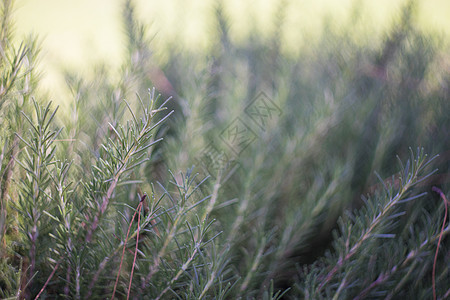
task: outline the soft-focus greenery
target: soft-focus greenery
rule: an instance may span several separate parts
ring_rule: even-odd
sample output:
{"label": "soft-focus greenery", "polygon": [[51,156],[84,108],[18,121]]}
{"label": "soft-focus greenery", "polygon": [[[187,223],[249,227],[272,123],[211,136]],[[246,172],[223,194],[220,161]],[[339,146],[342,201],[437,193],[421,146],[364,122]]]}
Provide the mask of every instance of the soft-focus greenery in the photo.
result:
{"label": "soft-focus greenery", "polygon": [[[48,89],[52,99],[58,103],[64,104],[67,93],[61,71],[68,68],[84,74],[90,74],[93,64],[103,63],[112,68],[119,68],[126,49],[123,44],[124,37],[120,17],[122,0],[86,0],[70,1],[48,0],[17,0],[15,7],[15,26],[18,37],[27,36],[30,32],[38,34],[42,43],[41,62],[45,64],[41,86]],[[380,0],[376,1],[360,0],[315,0],[313,1],[280,1],[286,6],[284,20],[279,37],[281,41],[281,49],[285,55],[298,53],[302,46],[317,41],[320,37],[325,18],[335,26],[340,27],[345,24],[354,12],[354,7],[359,5],[362,21],[358,32],[366,36],[377,35],[387,31],[393,17],[397,16],[405,0]],[[166,50],[172,48],[173,44],[197,53],[207,51],[214,44],[213,13],[216,0],[198,0],[182,1],[136,0],[137,14],[144,24],[148,24],[153,46],[153,58],[166,64],[168,58]],[[230,23],[229,33],[230,39],[236,43],[244,43],[252,33],[257,32],[265,37],[272,34],[275,29],[273,19],[274,14],[278,6],[279,0],[256,0],[250,1],[228,0],[223,3]],[[450,2],[445,0],[420,1],[415,23],[420,28],[427,31],[435,31],[450,36]],[[361,37],[361,34],[353,33],[353,37]]]}
{"label": "soft-focus greenery", "polygon": [[[444,223],[444,197],[449,195],[449,139],[450,83],[448,37],[418,27],[419,3],[407,1],[381,32],[366,24],[362,7],[355,4],[345,22],[338,26],[325,18],[323,30],[311,42],[299,45],[297,51],[286,53],[281,36],[288,21],[289,1],[280,1],[271,15],[272,31],[250,31],[247,38],[237,42],[231,33],[231,17],[221,1],[214,2],[211,19],[209,46],[199,52],[171,40],[163,50],[140,20],[133,1],[124,1],[121,17],[126,43],[119,69],[93,63],[89,74],[64,71],[65,84],[70,96],[62,100],[66,107],[58,111],[39,87],[38,44],[33,38],[20,42],[11,29],[11,3],[4,0],[1,18],[0,162],[1,236],[0,293],[1,298],[57,298],[94,299],[134,297],[138,299],[386,299],[430,299],[434,291],[441,300],[449,297],[449,222]],[[443,190],[443,195],[432,192],[433,186]],[[441,239],[436,265],[433,257]]]}

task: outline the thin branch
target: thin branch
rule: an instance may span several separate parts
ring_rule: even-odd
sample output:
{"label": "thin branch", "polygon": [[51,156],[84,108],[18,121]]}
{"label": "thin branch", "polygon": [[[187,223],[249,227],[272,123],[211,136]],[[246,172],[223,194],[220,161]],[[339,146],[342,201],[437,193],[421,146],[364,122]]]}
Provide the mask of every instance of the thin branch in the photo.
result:
{"label": "thin branch", "polygon": [[[139,211],[139,215],[140,213],[142,205],[143,202],[141,200],[133,216],[129,226],[128,229],[125,241],[124,242],[122,255],[117,276],[114,287],[112,297],[111,295],[111,300],[113,300],[116,292],[118,281],[120,276],[120,272],[123,264],[124,254],[125,254],[126,246],[129,236],[130,230],[136,215]],[[139,226],[138,229],[139,231]]]}
{"label": "thin branch", "polygon": [[60,260],[56,265],[55,267],[49,276],[44,285],[41,289],[37,296],[36,295],[35,300],[37,300],[43,292],[49,283],[51,279],[54,275],[60,264]]}
{"label": "thin branch", "polygon": [[436,292],[436,285],[435,278],[437,259],[438,253],[440,246],[442,238],[443,233],[444,231],[447,218],[448,210],[448,203],[449,203],[444,193],[438,188],[434,186],[432,189],[434,192],[438,193],[444,202],[445,210],[444,218],[441,230],[439,236],[438,244],[436,250],[433,264],[432,277],[432,279],[433,299],[436,300],[437,297]]}

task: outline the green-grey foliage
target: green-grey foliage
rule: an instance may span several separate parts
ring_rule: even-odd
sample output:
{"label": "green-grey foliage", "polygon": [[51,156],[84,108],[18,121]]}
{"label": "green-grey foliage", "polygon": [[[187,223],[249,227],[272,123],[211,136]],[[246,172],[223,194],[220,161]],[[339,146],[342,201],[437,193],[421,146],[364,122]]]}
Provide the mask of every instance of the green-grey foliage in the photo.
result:
{"label": "green-grey foliage", "polygon": [[[68,88],[67,107],[57,110],[38,87],[39,75],[35,67],[39,51],[36,39],[17,41],[12,28],[12,1],[2,1],[0,40],[0,203],[0,297],[8,299],[60,298],[77,299],[131,298],[142,299],[430,299],[435,291],[439,299],[449,298],[449,224],[443,220],[449,188],[449,145],[450,78],[446,42],[437,34],[420,31],[416,25],[416,2],[408,1],[385,33],[368,37],[360,32],[363,12],[358,5],[349,23],[337,29],[327,20],[320,38],[299,48],[298,54],[286,54],[281,43],[289,1],[280,1],[274,16],[274,30],[267,38],[252,32],[243,43],[234,42],[224,2],[218,0],[212,10],[212,46],[203,52],[190,52],[175,45],[167,52],[168,61],[161,62],[152,55],[155,49],[147,27],[137,19],[134,1],[126,0],[123,7],[126,53],[117,80],[114,72],[98,64],[86,78],[68,71],[65,75]],[[442,196],[431,191],[434,186],[443,191]],[[430,159],[423,150],[437,155]]]}

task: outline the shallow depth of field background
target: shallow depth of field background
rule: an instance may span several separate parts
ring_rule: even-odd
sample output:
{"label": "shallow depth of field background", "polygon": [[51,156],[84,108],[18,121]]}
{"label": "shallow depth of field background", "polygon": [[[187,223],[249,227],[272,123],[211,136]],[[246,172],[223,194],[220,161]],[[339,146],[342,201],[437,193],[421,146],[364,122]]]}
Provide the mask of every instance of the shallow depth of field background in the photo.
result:
{"label": "shallow depth of field background", "polygon": [[[114,0],[17,0],[15,13],[16,29],[19,37],[35,33],[42,43],[41,69],[44,77],[43,87],[48,90],[53,101],[60,102],[67,92],[61,74],[62,69],[66,69],[86,74],[93,63],[118,68],[122,62],[121,58],[124,50],[121,10],[122,1]],[[361,28],[362,33],[376,35],[392,24],[392,19],[398,15],[399,9],[405,1],[401,0],[360,1],[352,0],[326,0],[310,1],[285,1],[287,5],[283,36],[281,36],[283,52],[287,55],[296,53],[300,47],[313,42],[319,35],[324,22],[329,22],[338,27],[348,22],[356,8],[361,8],[360,12],[365,28]],[[141,0],[137,1],[140,18],[154,36],[154,49],[158,49],[154,56],[162,62],[167,59],[163,52],[169,47],[181,47],[193,51],[203,51],[209,47],[211,41],[214,0],[171,1]],[[237,42],[245,40],[251,31],[265,34],[270,33],[274,22],[273,18],[277,0],[254,0],[250,1],[226,0],[224,4],[231,24],[231,39]],[[450,0],[427,0],[419,2],[419,27],[446,36],[450,36]]]}

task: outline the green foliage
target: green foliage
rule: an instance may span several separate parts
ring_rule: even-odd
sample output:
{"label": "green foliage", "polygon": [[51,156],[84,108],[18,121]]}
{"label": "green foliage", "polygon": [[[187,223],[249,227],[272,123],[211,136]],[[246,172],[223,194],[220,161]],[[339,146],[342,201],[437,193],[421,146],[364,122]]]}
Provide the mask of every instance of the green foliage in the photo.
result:
{"label": "green foliage", "polygon": [[[310,270],[305,270],[306,280],[299,284],[299,289],[305,298],[319,299],[324,298],[345,298],[363,299],[370,295],[390,299],[395,297],[406,298],[426,298],[430,294],[431,284],[429,277],[423,270],[425,259],[433,256],[434,245],[440,234],[439,219],[431,219],[430,212],[424,210],[415,216],[411,216],[403,220],[408,203],[426,195],[410,193],[413,187],[431,175],[420,176],[426,166],[431,163],[432,159],[428,160],[422,151],[418,151],[417,156],[412,153],[405,166],[401,164],[400,183],[398,187],[391,185],[384,185],[384,189],[373,198],[365,199],[364,207],[354,213],[349,213],[343,218],[339,220],[340,233],[335,235],[335,240],[333,244],[333,253],[327,253],[325,258],[314,264]],[[443,267],[438,269],[438,277],[445,278],[449,268]],[[444,284],[438,294],[443,296],[446,292]],[[423,282],[429,283],[424,287]],[[360,274],[367,274],[363,278]],[[417,284],[419,280],[423,284]]]}
{"label": "green foliage", "polygon": [[[243,44],[234,43],[224,5],[219,1],[214,9],[213,46],[205,53],[190,53],[174,46],[164,64],[152,56],[154,45],[145,26],[136,19],[133,1],[125,1],[123,13],[127,50],[118,81],[111,71],[99,66],[93,68],[92,78],[81,78],[69,71],[65,75],[72,98],[66,99],[67,110],[57,111],[37,87],[39,77],[34,67],[38,51],[35,39],[14,47],[11,25],[11,2],[3,0],[1,37],[0,144],[0,257],[0,297],[15,299],[47,298],[94,299],[135,297],[139,299],[266,299],[431,298],[434,290],[439,298],[448,298],[449,224],[443,218],[446,203],[432,189],[435,185],[449,195],[449,102],[450,72],[441,66],[450,58],[438,36],[415,29],[415,3],[409,1],[386,34],[365,39],[358,30],[362,17],[351,19],[347,26],[336,30],[328,21],[321,36],[294,55],[285,54],[280,43],[287,1],[280,4],[274,17],[275,31],[267,38],[252,33]],[[428,159],[422,147],[441,156]],[[160,98],[148,87],[153,85],[163,94]],[[418,146],[417,151],[408,153],[409,146]],[[437,263],[433,262],[439,240]],[[140,97],[148,90],[148,99]]]}

